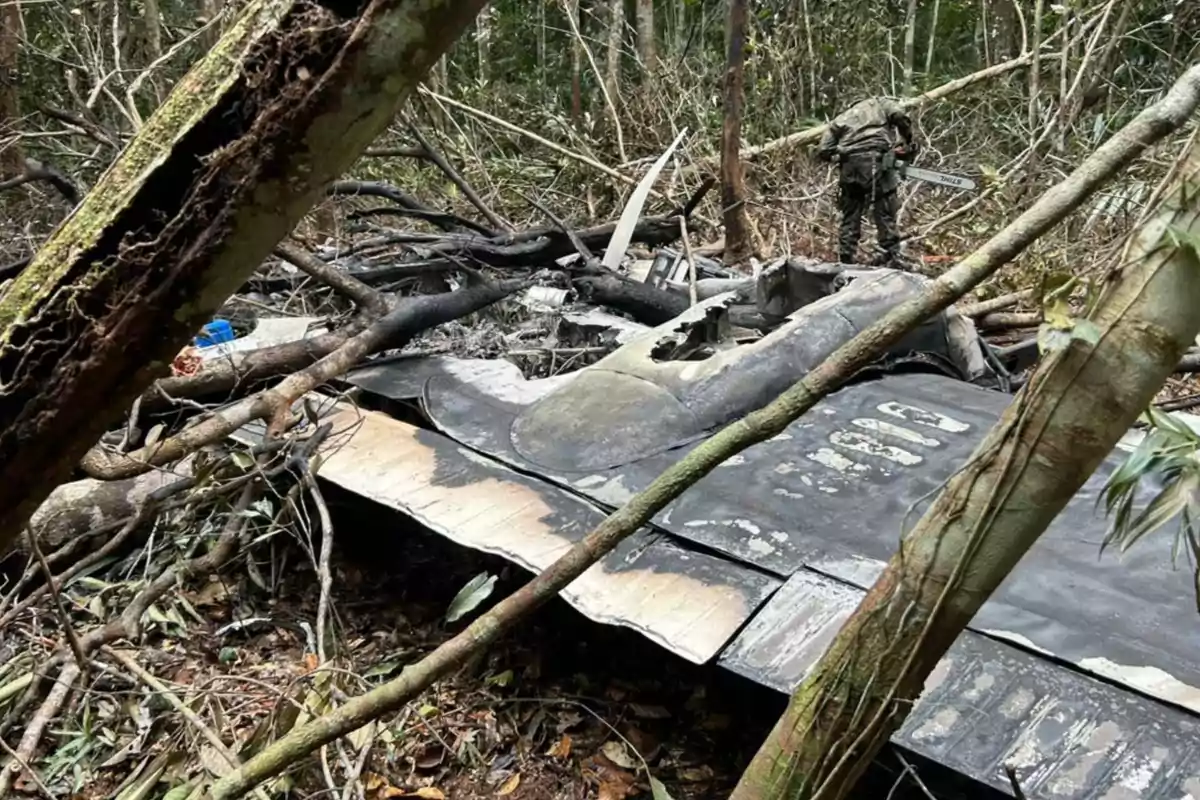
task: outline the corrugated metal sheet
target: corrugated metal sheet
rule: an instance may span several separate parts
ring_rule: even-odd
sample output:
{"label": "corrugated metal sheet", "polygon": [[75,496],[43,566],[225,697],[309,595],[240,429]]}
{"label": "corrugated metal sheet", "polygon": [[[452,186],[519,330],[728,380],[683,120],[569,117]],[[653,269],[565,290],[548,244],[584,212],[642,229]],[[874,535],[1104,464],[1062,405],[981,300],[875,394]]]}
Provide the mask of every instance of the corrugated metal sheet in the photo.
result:
{"label": "corrugated metal sheet", "polygon": [[[1081,674],[1055,662],[968,630],[961,636],[927,681],[925,692],[892,742],[1002,790],[1010,786],[1003,765],[1012,765],[1027,796],[1051,800],[1200,800],[1200,723],[1195,716]],[[861,590],[802,569],[782,587],[721,656],[718,663],[736,673],[788,694],[797,687],[864,594]]]}
{"label": "corrugated metal sheet", "polygon": [[[781,692],[789,692],[818,659],[893,549],[901,520],[957,468],[1008,400],[953,381],[913,376],[856,386],[834,395],[779,437],[733,458],[571,587],[564,598],[595,620],[628,626],[695,662],[708,660]],[[1130,562],[1096,562],[1097,524],[1091,505],[1110,465],[1100,472],[1019,569],[937,667],[895,743],[1000,789],[1008,788],[1003,765],[1013,765],[1029,797],[1077,800],[1200,800],[1200,727],[1194,714],[1129,690],[1130,685],[1186,705],[1194,698],[1184,676],[1200,668],[1200,628],[1191,605],[1189,576],[1169,571],[1159,543],[1151,543]],[[324,479],[408,514],[466,546],[499,554],[531,570],[544,569],[618,503],[640,488],[687,448],[607,471],[553,473],[522,461],[511,448],[511,420],[548,388],[512,382],[511,369],[490,367],[510,382],[499,396],[447,379],[447,370],[427,364],[407,376],[376,366],[366,382],[387,396],[420,397],[453,438],[338,404],[339,424],[356,426],[320,471]],[[1049,650],[1126,686],[1096,679],[1042,651]],[[615,427],[604,436],[631,435]]]}
{"label": "corrugated metal sheet", "polygon": [[[898,375],[851,386],[826,398],[778,436],[742,451],[711,472],[654,518],[657,528],[786,579],[802,567],[832,576],[867,589],[896,548],[902,530],[917,519],[941,486],[967,459],[1012,398],[951,379],[928,375]],[[971,629],[1039,649],[1139,691],[1200,712],[1200,636],[1191,570],[1174,568],[1171,536],[1147,537],[1127,554],[1098,556],[1107,523],[1096,504],[1108,475],[1124,457],[1117,452],[1102,464],[972,621]],[[538,401],[506,384],[502,400],[486,384],[447,374],[430,378],[424,395],[428,414],[447,436],[612,508],[621,504],[689,451],[694,444],[621,463],[622,444],[608,448],[608,440],[637,435],[648,421],[631,418],[627,431],[611,420],[599,419],[588,459],[612,468],[553,469],[524,459],[511,444],[518,419],[538,412]],[[568,463],[570,454],[564,444],[558,463]],[[542,448],[554,446],[553,436],[545,435]]]}
{"label": "corrugated metal sheet", "polygon": [[[313,395],[314,408],[325,402],[323,422],[332,422],[335,433],[319,471],[321,478],[360,496],[405,513],[459,544],[504,557],[534,572],[543,571],[606,516],[592,504],[536,479],[520,474],[445,437],[399,421],[379,412],[363,411]],[[574,581],[562,596],[593,621],[630,627],[679,655],[698,664],[711,660],[781,583],[779,579],[728,560],[682,547],[668,537],[643,529]],[[255,434],[245,430],[239,437],[251,441]]]}

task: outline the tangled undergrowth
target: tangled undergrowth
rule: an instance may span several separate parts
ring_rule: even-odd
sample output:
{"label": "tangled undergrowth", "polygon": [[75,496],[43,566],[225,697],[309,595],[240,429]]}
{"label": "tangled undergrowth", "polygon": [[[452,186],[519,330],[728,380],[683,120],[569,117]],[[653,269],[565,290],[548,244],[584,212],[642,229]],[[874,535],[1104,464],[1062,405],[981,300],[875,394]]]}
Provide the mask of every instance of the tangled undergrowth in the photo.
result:
{"label": "tangled undergrowth", "polygon": [[[317,503],[296,489],[303,483],[278,475],[254,502],[213,504],[205,514],[192,504],[163,515],[145,542],[95,562],[54,599],[46,595],[18,610],[5,638],[0,683],[5,742],[46,715],[42,738],[12,788],[20,795],[131,800],[187,794],[170,788],[227,773],[230,757],[244,760],[267,741],[345,695],[362,693],[423,656],[462,627],[466,620],[446,621],[457,590],[479,572],[497,574],[496,597],[524,581],[521,571],[493,557],[463,550],[411,522],[329,487]],[[596,625],[558,600],[489,652],[400,711],[328,748],[255,796],[277,796],[282,790],[373,800],[397,797],[556,800],[650,798],[649,774],[660,780],[675,799],[725,797],[782,707],[784,698],[717,669],[695,666],[668,655],[632,632]],[[154,578],[172,572],[180,577],[149,606],[139,635],[89,649],[84,674],[76,674],[60,709],[29,703],[30,690],[55,677],[46,668],[69,648],[62,625],[65,620],[85,647],[114,622]],[[902,754],[892,753],[875,768],[863,791],[924,798],[927,785]],[[187,570],[184,565],[213,552],[233,521],[242,549],[208,570]],[[339,545],[337,555],[322,564],[320,534],[312,528],[318,504],[326,508]],[[330,579],[326,643],[316,640],[323,605],[320,575],[325,569]],[[244,450],[229,454],[231,462],[246,463]]]}

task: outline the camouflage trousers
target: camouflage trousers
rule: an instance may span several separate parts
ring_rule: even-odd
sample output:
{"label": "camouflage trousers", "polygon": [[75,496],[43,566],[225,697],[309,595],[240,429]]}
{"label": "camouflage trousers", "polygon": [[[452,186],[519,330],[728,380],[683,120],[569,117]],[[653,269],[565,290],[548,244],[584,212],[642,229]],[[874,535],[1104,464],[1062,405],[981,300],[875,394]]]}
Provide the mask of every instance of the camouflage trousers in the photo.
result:
{"label": "camouflage trousers", "polygon": [[882,262],[887,263],[893,261],[899,253],[900,235],[898,227],[899,201],[898,195],[899,177],[894,170],[876,169],[873,163],[844,164],[839,185],[839,208],[841,215],[839,235],[839,261],[843,263],[855,263],[855,257],[862,232],[862,218],[871,206],[879,244],[883,252]]}

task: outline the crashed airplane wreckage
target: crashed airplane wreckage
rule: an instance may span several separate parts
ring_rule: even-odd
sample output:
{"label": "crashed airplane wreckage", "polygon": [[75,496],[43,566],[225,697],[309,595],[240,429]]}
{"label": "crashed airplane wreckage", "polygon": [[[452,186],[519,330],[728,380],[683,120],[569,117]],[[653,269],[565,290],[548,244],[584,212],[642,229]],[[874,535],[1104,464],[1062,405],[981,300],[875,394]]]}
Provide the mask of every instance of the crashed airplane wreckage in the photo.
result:
{"label": "crashed airplane wreckage", "polygon": [[[764,404],[886,311],[922,291],[925,278],[892,270],[841,270],[789,261],[746,281],[701,280],[698,295],[725,288],[655,329],[599,312],[563,315],[581,326],[608,327],[622,346],[598,362],[574,373],[530,381],[510,362],[430,356],[381,359],[344,377],[358,401],[321,399],[336,439],[321,467],[322,479],[409,516],[461,545],[498,555],[540,572],[624,501],[721,426]],[[562,596],[590,619],[634,629],[680,657],[721,667],[785,694],[801,681],[892,555],[906,519],[918,515],[1011,402],[1004,367],[966,320],[951,309],[911,333],[879,362],[778,435],[727,460],[571,585]],[[1148,537],[1122,558],[1098,556],[1107,523],[1095,505],[1105,481],[1141,434],[1131,431],[962,634],[927,682],[924,694],[893,742],[993,788],[1008,790],[1008,765],[1029,798],[1200,798],[1200,636],[1191,571],[1173,568],[1170,536]],[[422,412],[419,426],[388,412],[415,403]],[[776,322],[767,333],[733,324],[740,317]],[[256,439],[260,428],[238,435]]]}

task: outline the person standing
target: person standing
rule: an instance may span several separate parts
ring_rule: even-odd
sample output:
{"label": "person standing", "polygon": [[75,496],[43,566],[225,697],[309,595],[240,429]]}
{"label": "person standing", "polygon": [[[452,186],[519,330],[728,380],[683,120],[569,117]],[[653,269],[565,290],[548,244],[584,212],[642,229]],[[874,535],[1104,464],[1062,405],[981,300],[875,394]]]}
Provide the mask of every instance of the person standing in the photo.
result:
{"label": "person standing", "polygon": [[840,114],[830,123],[817,148],[816,155],[819,160],[839,163],[839,208],[841,215],[839,235],[839,262],[852,264],[861,238],[862,218],[869,206],[873,207],[873,217],[882,254],[876,264],[898,264],[900,237],[898,226],[900,176],[895,164],[896,157],[911,161],[920,149],[913,132],[910,118],[897,102],[889,98],[880,97],[862,100]]}

